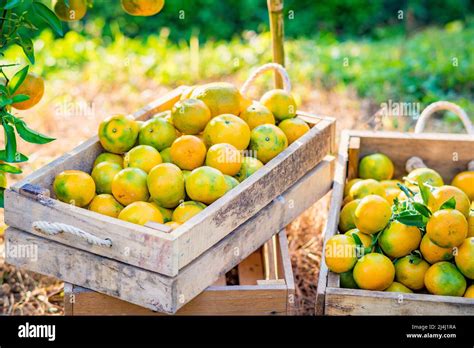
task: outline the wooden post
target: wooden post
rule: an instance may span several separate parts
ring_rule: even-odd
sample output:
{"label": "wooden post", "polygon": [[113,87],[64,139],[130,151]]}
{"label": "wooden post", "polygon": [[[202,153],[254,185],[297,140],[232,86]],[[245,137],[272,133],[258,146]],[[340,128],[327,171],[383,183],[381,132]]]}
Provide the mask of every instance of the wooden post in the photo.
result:
{"label": "wooden post", "polygon": [[[285,65],[284,50],[284,34],[283,5],[283,0],[267,0],[272,41],[273,62],[278,63],[284,66]],[[283,86],[282,80],[280,76],[275,71],[275,88],[282,88]]]}

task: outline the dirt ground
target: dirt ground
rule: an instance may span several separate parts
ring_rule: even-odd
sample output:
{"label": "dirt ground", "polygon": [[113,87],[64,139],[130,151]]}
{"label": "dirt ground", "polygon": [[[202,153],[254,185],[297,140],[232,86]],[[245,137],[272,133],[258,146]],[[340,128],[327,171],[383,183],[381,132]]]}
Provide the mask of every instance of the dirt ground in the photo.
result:
{"label": "dirt ground", "polygon": [[[53,143],[41,146],[21,143],[20,151],[29,155],[30,161],[22,166],[25,176],[94,135],[100,120],[113,113],[130,113],[166,92],[166,88],[156,86],[151,83],[144,86],[141,93],[130,91],[125,85],[99,86],[85,82],[74,84],[67,81],[56,80],[49,82],[44,98],[35,108],[21,113],[31,127],[57,138]],[[322,233],[329,204],[329,194],[304,213],[287,228],[291,255],[297,291],[297,302],[300,314],[313,314],[323,237]],[[23,315],[63,315],[63,283],[59,280],[16,269],[4,263],[4,255],[3,232],[0,231],[0,313]],[[337,117],[339,131],[344,128],[364,128],[357,125],[368,124],[359,115],[364,114],[364,103],[351,92],[331,92],[312,87],[310,93],[305,93],[301,110]],[[10,183],[22,177],[10,177]],[[3,221],[3,211],[1,211],[0,221]],[[66,90],[63,86],[75,86]]]}

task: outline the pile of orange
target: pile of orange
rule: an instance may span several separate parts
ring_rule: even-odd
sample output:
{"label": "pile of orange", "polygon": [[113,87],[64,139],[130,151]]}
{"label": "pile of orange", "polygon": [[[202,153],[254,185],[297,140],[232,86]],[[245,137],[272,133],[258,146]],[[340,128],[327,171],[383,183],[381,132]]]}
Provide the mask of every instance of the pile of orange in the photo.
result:
{"label": "pile of orange", "polygon": [[107,118],[100,124],[98,133],[100,142],[105,152],[98,155],[93,164],[91,174],[75,170],[70,170],[60,173],[54,181],[54,191],[58,199],[106,215],[142,225],[151,222],[165,223],[174,229],[187,221],[256,172],[309,130],[309,126],[303,121],[296,117],[296,106],[292,95],[282,90],[273,90],[265,94],[259,102],[250,102],[242,96],[236,87],[228,83],[212,83],[189,88],[169,111],[160,113],[145,122],[136,121],[131,116],[117,115]]}
{"label": "pile of orange", "polygon": [[399,180],[394,180],[395,166],[389,157],[379,152],[364,157],[360,160],[358,177],[347,182],[344,191],[344,198],[339,220],[338,228],[340,233],[328,239],[325,248],[325,262],[330,270],[340,274],[341,287],[396,292],[427,292],[437,295],[474,297],[474,181],[474,172],[468,171],[457,174],[449,185],[445,185],[442,176],[431,168],[417,168]]}

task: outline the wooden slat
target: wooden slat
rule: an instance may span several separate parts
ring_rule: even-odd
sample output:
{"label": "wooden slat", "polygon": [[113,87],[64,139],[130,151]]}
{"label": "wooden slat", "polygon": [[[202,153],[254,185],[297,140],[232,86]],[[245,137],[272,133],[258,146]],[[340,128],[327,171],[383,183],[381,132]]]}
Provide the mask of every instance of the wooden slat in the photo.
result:
{"label": "wooden slat", "polygon": [[296,290],[294,282],[294,278],[291,261],[291,256],[289,252],[288,246],[288,242],[287,238],[286,233],[280,232],[277,237],[277,250],[279,251],[277,257],[278,264],[278,268],[280,272],[279,276],[283,278],[288,289],[287,296],[287,315],[294,315],[298,314],[298,310],[296,300]]}
{"label": "wooden slat", "polygon": [[348,161],[347,180],[350,180],[358,177],[359,151],[360,153],[360,138],[358,137],[350,137],[349,141],[348,156]]}
{"label": "wooden slat", "polygon": [[221,275],[213,285],[216,286],[224,286],[228,285],[226,283],[226,277],[227,276],[223,275],[222,276]]}
{"label": "wooden slat", "polygon": [[238,266],[239,285],[256,285],[258,280],[264,279],[264,270],[263,263],[262,250],[258,249],[241,262]]}
{"label": "wooden slat", "polygon": [[274,236],[267,242],[263,245],[262,249],[264,264],[265,268],[264,279],[269,280],[274,280],[279,279],[279,274],[277,258],[276,253],[277,255],[276,244],[276,237]]}

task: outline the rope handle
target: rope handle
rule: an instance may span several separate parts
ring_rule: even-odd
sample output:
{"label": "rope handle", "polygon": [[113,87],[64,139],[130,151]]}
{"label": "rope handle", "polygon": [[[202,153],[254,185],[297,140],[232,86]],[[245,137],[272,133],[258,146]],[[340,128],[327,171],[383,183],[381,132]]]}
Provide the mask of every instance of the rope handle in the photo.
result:
{"label": "rope handle", "polygon": [[269,71],[273,71],[277,72],[281,76],[283,83],[283,88],[288,94],[291,90],[291,84],[290,79],[286,70],[282,65],[275,63],[267,63],[262,66],[254,71],[244,83],[240,90],[240,91],[243,96],[247,96],[250,86],[254,83],[256,79],[265,73]]}
{"label": "rope handle", "polygon": [[414,170],[420,168],[427,168],[427,167],[421,158],[416,156],[413,156],[408,159],[405,166],[407,173],[409,173]]}
{"label": "rope handle", "polygon": [[49,235],[56,235],[60,233],[68,233],[72,235],[77,236],[84,239],[89,243],[93,245],[103,246],[108,247],[112,247],[112,241],[109,239],[102,239],[80,229],[70,225],[56,222],[52,223],[45,221],[36,221],[32,223],[32,228],[37,231]]}
{"label": "rope handle", "polygon": [[433,113],[442,110],[447,110],[452,112],[458,116],[462,122],[468,134],[474,134],[473,126],[467,114],[461,107],[456,104],[450,102],[444,101],[439,101],[431,104],[426,107],[422,112],[416,124],[415,129],[415,133],[422,133],[424,130],[427,121]]}

